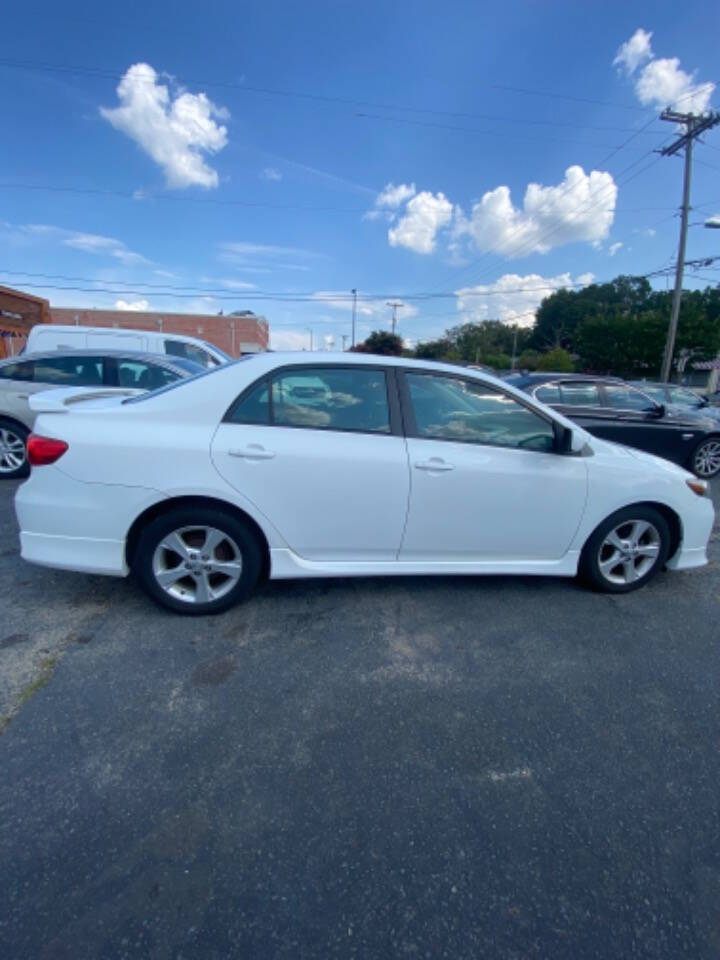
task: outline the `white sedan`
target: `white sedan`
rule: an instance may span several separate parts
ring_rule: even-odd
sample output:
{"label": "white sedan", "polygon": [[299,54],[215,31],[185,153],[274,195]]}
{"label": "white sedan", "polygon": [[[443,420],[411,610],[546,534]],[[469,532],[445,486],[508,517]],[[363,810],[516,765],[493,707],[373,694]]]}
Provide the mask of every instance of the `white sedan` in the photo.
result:
{"label": "white sedan", "polygon": [[404,574],[492,574],[581,575],[595,588],[624,593],[647,583],[660,568],[685,569],[704,565],[714,514],[706,483],[667,461],[597,439],[541,403],[485,373],[444,364],[358,354],[269,354],[256,355],[140,397],[72,397],[72,389],[37,395],[32,401],[39,414],[28,449],[32,472],[15,497],[24,559],[38,564],[89,573],[125,576],[132,570],[151,597],[174,611],[197,614],[221,611],[248,597],[261,577],[282,578]]}

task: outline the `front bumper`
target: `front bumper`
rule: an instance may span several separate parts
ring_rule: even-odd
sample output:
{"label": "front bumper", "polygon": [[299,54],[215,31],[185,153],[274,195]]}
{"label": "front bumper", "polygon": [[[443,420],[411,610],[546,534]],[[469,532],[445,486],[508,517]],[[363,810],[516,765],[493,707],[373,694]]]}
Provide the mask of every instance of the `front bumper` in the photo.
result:
{"label": "front bumper", "polygon": [[682,530],[682,538],[676,553],[667,561],[667,568],[674,570],[680,570],[696,568],[708,564],[707,547],[713,528],[715,517],[715,511],[711,500],[707,497],[697,497],[691,494],[695,498],[681,514]]}

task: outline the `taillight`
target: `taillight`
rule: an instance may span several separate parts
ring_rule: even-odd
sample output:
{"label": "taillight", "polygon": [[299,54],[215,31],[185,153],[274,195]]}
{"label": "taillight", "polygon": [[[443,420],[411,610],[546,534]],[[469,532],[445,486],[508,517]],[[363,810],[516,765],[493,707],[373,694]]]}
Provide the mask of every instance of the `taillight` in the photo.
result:
{"label": "taillight", "polygon": [[27,444],[27,458],[30,465],[34,467],[44,465],[49,465],[55,463],[68,449],[68,444],[62,440],[31,434],[28,439]]}

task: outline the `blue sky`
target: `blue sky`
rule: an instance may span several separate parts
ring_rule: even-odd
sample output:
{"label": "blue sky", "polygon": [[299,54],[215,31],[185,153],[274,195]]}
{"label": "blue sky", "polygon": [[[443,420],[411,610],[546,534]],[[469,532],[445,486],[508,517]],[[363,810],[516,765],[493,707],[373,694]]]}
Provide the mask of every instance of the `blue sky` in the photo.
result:
{"label": "blue sky", "polygon": [[[665,102],[719,107],[717,54],[720,8],[704,2],[650,4],[362,2],[176,4],[158,2],[102,8],[95,3],[45,3],[29,0],[6,17],[0,70],[3,141],[0,165],[0,281],[48,296],[54,305],[212,311],[250,308],[267,315],[276,348],[308,346],[310,326],[317,346],[350,334],[350,288],[359,289],[358,338],[390,322],[389,298],[401,300],[400,332],[411,341],[429,338],[466,319],[498,318],[527,324],[548,288],[656,270],[672,262],[677,239],[682,160],[651,153],[675,134],[672,125],[654,119]],[[694,222],[720,212],[720,126],[697,148],[693,180]],[[688,258],[719,254],[720,234],[695,225],[689,233]],[[717,282],[718,274],[709,270],[687,279],[687,287]]]}

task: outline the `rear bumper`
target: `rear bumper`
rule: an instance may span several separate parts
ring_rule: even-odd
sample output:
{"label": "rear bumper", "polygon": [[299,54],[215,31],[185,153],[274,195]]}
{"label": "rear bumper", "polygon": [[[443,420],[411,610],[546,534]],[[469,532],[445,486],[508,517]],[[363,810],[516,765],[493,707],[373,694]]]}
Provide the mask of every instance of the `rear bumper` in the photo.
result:
{"label": "rear bumper", "polygon": [[21,556],[26,561],[44,566],[86,573],[119,576],[126,576],[129,570],[125,561],[125,540],[107,540],[79,537],[73,537],[21,532]]}
{"label": "rear bumper", "polygon": [[125,577],[129,572],[125,557],[125,542],[128,530],[137,516],[149,506],[164,498],[158,492],[144,488],[109,484],[85,483],[68,476],[55,466],[45,466],[32,471],[29,479],[18,489],[15,499],[15,508],[20,529],[21,557],[30,562],[54,568]]}

